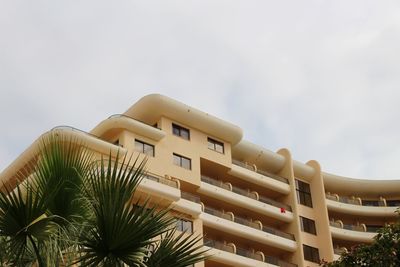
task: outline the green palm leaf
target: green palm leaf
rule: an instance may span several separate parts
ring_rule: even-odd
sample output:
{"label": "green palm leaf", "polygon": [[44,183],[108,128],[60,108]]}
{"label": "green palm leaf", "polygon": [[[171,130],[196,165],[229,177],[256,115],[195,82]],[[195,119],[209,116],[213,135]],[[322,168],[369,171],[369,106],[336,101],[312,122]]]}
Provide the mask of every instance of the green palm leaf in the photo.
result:
{"label": "green palm leaf", "polygon": [[163,235],[161,239],[154,249],[150,249],[150,254],[146,259],[145,263],[147,267],[184,267],[204,260],[208,257],[204,255],[207,250],[203,250],[203,246],[200,242],[203,237],[197,236],[197,237],[192,234],[187,234],[183,232],[178,235],[175,229],[170,231],[164,236]]}
{"label": "green palm leaf", "polygon": [[24,183],[20,184],[13,190],[7,185],[3,185],[3,191],[0,191],[0,235],[7,238],[5,250],[10,258],[9,261],[18,264],[26,258],[31,258],[32,250],[33,249],[40,263],[40,253],[38,249],[38,244],[43,243],[49,236],[52,232],[56,231],[57,226],[54,222],[55,216],[46,217],[46,211],[49,204],[52,200],[55,194],[43,195],[39,195],[35,189],[36,187],[34,181],[27,179]]}
{"label": "green palm leaf", "polygon": [[64,225],[69,222],[81,219],[85,217],[86,207],[85,199],[81,195],[83,183],[83,177],[86,177],[90,171],[93,160],[93,154],[89,152],[87,148],[80,142],[72,138],[67,138],[62,135],[55,133],[42,140],[40,147],[40,157],[37,163],[33,177],[38,185],[38,194],[45,195],[54,192],[57,187],[53,200],[48,207],[48,213],[53,214],[65,219],[59,222]]}
{"label": "green palm leaf", "polygon": [[119,266],[124,263],[130,266],[144,266],[143,261],[147,251],[146,247],[153,242],[152,239],[158,236],[171,228],[175,220],[167,215],[168,210],[159,211],[154,207],[149,209],[147,201],[144,205],[139,206],[139,202],[134,205],[129,204],[136,189],[143,177],[145,161],[138,162],[138,157],[131,166],[131,159],[124,157],[121,163],[119,163],[118,155],[113,164],[111,158],[107,161],[101,160],[99,165],[91,174],[86,182],[86,194],[90,200],[91,206],[94,216],[93,221],[89,224],[94,226],[82,236],[80,249],[81,255],[78,261],[84,266]]}
{"label": "green palm leaf", "polygon": [[[184,266],[204,259],[203,253],[198,245],[199,238],[185,237],[179,235],[177,239],[172,238],[174,235],[175,219],[168,216],[169,210],[149,205],[149,200],[132,203],[133,196],[145,173],[146,160],[134,159],[125,157],[120,160],[118,155],[114,160],[110,154],[107,160],[102,159],[98,162],[94,162],[94,157],[83,144],[73,139],[53,134],[40,143],[40,151],[34,163],[27,165],[27,170],[18,174],[20,184],[15,187],[4,185],[0,192],[0,264],[7,266],[67,266],[73,263],[82,266],[159,266],[157,262],[161,262],[174,267]],[[156,246],[157,250],[150,253],[149,246]]]}

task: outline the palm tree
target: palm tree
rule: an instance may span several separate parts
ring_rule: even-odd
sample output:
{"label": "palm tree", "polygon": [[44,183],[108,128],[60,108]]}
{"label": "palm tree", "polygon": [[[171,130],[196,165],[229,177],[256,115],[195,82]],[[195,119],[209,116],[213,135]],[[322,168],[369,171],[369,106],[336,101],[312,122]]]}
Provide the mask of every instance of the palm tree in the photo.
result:
{"label": "palm tree", "polygon": [[176,220],[168,215],[169,210],[149,205],[149,200],[133,202],[133,196],[145,173],[146,160],[142,161],[117,155],[114,160],[111,155],[96,162],[93,152],[76,140],[64,138],[60,135],[54,134],[42,141],[36,163],[28,165],[30,171],[18,173],[19,184],[14,188],[6,183],[0,192],[0,248],[0,263],[5,265],[30,266],[35,263],[39,266],[65,266],[73,264],[81,266],[162,266],[186,266],[204,260],[204,249],[199,245],[201,237],[183,233],[177,234],[175,230]]}

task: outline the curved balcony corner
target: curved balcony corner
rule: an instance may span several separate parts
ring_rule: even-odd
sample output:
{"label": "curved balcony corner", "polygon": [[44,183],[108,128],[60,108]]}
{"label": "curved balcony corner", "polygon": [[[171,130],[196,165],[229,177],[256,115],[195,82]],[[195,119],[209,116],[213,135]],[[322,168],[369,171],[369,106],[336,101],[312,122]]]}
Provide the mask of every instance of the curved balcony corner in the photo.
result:
{"label": "curved balcony corner", "polygon": [[197,190],[198,192],[226,202],[228,202],[247,209],[263,214],[272,218],[280,220],[284,222],[291,222],[293,219],[293,214],[291,211],[291,207],[282,203],[276,201],[260,195],[258,200],[253,198],[251,193],[242,189],[240,190],[229,190],[236,187],[230,187],[225,183],[208,177],[202,176],[202,180],[200,188]]}
{"label": "curved balcony corner", "polygon": [[237,267],[275,267],[279,266],[284,267],[297,267],[297,265],[283,261],[278,258],[266,255],[260,251],[256,251],[236,246],[235,244],[218,241],[210,239],[204,239],[204,245],[211,250],[206,253],[210,256],[210,260],[221,263]]}
{"label": "curved balcony corner", "polygon": [[91,132],[92,133],[98,136],[102,136],[108,131],[112,129],[125,129],[131,132],[139,134],[147,137],[156,141],[160,140],[166,136],[166,133],[160,129],[149,125],[145,123],[128,116],[120,114],[116,114],[111,116],[107,119],[99,123]]}
{"label": "curved balcony corner", "polygon": [[198,218],[199,216],[202,212],[202,205],[199,203],[193,203],[193,201],[188,200],[182,197],[177,201],[173,202],[170,207],[171,208],[180,212],[191,215],[194,218]]}
{"label": "curved balcony corner", "polygon": [[267,226],[263,226],[260,230],[260,226],[257,221],[251,221],[243,218],[235,217],[235,215],[229,212],[222,212],[209,207],[205,207],[204,212],[199,216],[203,221],[203,225],[241,237],[252,240],[290,252],[294,252],[297,247],[297,243],[294,239],[293,235],[289,234]]}
{"label": "curved balcony corner", "polygon": [[377,234],[376,233],[361,231],[361,226],[352,226],[344,225],[344,228],[340,228],[331,224],[330,229],[332,237],[337,239],[349,241],[354,241],[359,242],[370,243],[373,241],[373,237]]}
{"label": "curved balcony corner", "polygon": [[147,178],[142,180],[138,187],[138,191],[144,192],[149,194],[169,200],[172,202],[177,201],[181,198],[181,194],[180,190],[176,181],[170,180],[158,175],[147,173],[144,178]]}
{"label": "curved balcony corner", "polygon": [[231,168],[228,173],[233,176],[238,177],[244,180],[275,191],[284,194],[290,194],[290,189],[288,182],[287,184],[287,179],[274,175],[268,174],[262,171],[256,171],[248,168],[240,162],[233,160]]}
{"label": "curved balcony corner", "polygon": [[365,216],[388,217],[396,217],[397,215],[396,211],[397,207],[374,206],[365,206],[353,203],[346,203],[338,201],[333,200],[327,197],[326,201],[328,210],[351,215],[360,216]]}

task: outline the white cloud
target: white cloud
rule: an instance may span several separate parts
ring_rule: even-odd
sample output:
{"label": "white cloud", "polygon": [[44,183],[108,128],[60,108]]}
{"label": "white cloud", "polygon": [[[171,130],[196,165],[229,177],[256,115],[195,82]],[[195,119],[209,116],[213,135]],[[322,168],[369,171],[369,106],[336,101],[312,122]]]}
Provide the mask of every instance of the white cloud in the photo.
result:
{"label": "white cloud", "polygon": [[375,178],[398,178],[400,164],[396,164],[400,151],[395,147],[400,131],[398,124],[400,109],[397,103],[400,93],[397,88],[400,83],[400,55],[397,50],[400,45],[400,4],[396,1],[315,1],[293,1],[148,1],[144,2],[126,1],[110,4],[104,1],[67,2],[37,1],[33,3],[4,2],[0,4],[0,33],[3,40],[0,44],[0,119],[7,127],[2,131],[0,141],[0,170],[7,165],[41,133],[58,124],[69,124],[88,131],[101,120],[114,113],[121,113],[146,93],[159,92],[242,126],[247,139],[273,150],[283,147],[291,149],[295,158],[304,161],[315,158],[320,161],[325,170],[348,176]]}

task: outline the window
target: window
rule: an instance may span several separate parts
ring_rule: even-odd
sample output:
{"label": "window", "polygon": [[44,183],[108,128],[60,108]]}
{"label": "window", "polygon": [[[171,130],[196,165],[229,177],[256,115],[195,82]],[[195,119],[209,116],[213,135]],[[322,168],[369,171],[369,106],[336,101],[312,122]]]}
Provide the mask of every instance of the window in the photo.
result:
{"label": "window", "polygon": [[211,138],[208,138],[208,148],[215,151],[220,153],[224,153],[224,144],[221,142],[215,140]]}
{"label": "window", "polygon": [[305,232],[316,235],[316,229],[314,220],[313,220],[300,216],[301,229],[304,233]]}
{"label": "window", "polygon": [[177,220],[176,230],[189,233],[193,233],[193,225],[192,221],[187,220],[179,218]]}
{"label": "window", "polygon": [[304,259],[308,261],[315,262],[315,263],[319,263],[320,262],[319,253],[318,249],[310,246],[306,245],[303,244]]}
{"label": "window", "polygon": [[149,156],[153,156],[154,158],[154,146],[138,140],[135,140],[135,151],[145,154]]}
{"label": "window", "polygon": [[310,190],[310,186],[309,184],[296,179],[296,187],[298,203],[309,207],[313,207],[312,202],[311,194]]}
{"label": "window", "polygon": [[183,139],[190,140],[190,134],[189,129],[183,127],[175,124],[172,124],[173,132],[174,135],[182,137]]}
{"label": "window", "polygon": [[186,169],[191,170],[191,159],[185,157],[174,153],[173,156],[173,163],[176,165]]}

